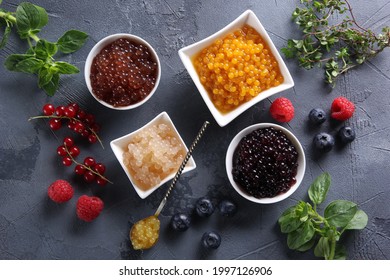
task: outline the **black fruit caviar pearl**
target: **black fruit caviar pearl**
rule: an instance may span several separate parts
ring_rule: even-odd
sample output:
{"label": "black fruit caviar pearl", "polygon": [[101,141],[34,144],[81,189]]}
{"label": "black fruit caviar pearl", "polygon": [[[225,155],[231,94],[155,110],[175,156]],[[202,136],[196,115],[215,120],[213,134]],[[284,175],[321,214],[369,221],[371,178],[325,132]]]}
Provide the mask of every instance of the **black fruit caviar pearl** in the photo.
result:
{"label": "black fruit caviar pearl", "polygon": [[157,63],[147,46],[135,42],[124,38],[120,38],[107,46],[94,58],[91,68],[91,73],[90,78],[93,91],[96,97],[116,107],[132,105],[141,101],[146,98],[154,88],[156,82],[158,69]]}
{"label": "black fruit caviar pearl", "polygon": [[248,194],[256,198],[270,198],[286,192],[295,184],[298,165],[298,153],[295,147],[282,131],[269,127],[256,130],[244,137],[238,145],[234,153],[233,160],[233,177],[236,183],[240,185]]}

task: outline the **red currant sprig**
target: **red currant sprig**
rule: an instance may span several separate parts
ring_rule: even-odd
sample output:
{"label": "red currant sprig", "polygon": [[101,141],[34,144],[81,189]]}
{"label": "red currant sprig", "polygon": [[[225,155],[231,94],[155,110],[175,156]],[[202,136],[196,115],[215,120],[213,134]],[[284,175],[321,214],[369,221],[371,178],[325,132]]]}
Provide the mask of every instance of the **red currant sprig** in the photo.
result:
{"label": "red currant sprig", "polygon": [[67,121],[67,127],[75,132],[79,134],[83,137],[87,138],[90,143],[94,143],[98,141],[104,149],[102,142],[97,134],[100,130],[100,126],[96,123],[94,115],[87,113],[81,109],[77,103],[72,103],[65,106],[61,106],[55,107],[51,104],[45,104],[42,109],[43,115],[33,117],[29,118],[29,122],[31,120],[45,118],[49,119],[49,125],[52,130],[59,130],[63,125],[63,121]]}
{"label": "red currant sprig", "polygon": [[71,166],[74,162],[76,166],[74,170],[76,174],[82,176],[87,183],[91,183],[96,180],[97,184],[104,186],[108,182],[112,184],[104,175],[106,168],[102,163],[97,163],[94,158],[90,157],[86,157],[83,162],[84,163],[79,163],[75,158],[80,154],[80,150],[74,143],[73,139],[69,137],[65,137],[63,143],[64,144],[57,148],[57,154],[62,157],[62,163],[66,166]]}

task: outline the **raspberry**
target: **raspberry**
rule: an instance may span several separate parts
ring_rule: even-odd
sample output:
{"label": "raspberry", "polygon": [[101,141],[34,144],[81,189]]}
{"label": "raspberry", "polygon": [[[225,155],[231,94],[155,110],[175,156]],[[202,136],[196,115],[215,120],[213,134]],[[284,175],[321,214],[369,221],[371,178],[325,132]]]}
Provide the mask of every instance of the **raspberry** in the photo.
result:
{"label": "raspberry", "polygon": [[78,199],[76,208],[77,216],[82,220],[88,222],[90,222],[99,216],[100,212],[103,210],[104,204],[102,200],[100,198],[96,197],[92,197],[85,195],[83,195]]}
{"label": "raspberry", "polygon": [[48,191],[48,195],[53,202],[62,203],[68,201],[73,197],[74,191],[72,187],[67,181],[63,180],[57,180],[49,186]]}
{"label": "raspberry", "polygon": [[339,97],[335,98],[331,106],[331,117],[337,120],[343,121],[348,119],[351,118],[355,110],[355,106],[351,101],[344,97]]}
{"label": "raspberry", "polygon": [[280,122],[288,122],[292,120],[294,116],[294,109],[293,105],[290,100],[284,97],[279,97],[271,104],[270,111],[271,116],[277,121]]}

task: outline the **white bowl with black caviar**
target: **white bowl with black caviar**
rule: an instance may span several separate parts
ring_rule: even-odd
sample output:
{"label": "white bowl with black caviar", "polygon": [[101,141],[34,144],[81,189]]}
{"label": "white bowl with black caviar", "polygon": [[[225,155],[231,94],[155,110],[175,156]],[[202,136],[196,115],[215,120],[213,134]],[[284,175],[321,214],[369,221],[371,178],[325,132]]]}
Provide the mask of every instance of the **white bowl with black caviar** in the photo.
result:
{"label": "white bowl with black caviar", "polygon": [[149,43],[143,39],[135,35],[124,33],[118,33],[106,37],[100,40],[91,50],[86,59],[84,73],[86,84],[92,96],[101,104],[109,108],[119,110],[126,110],[133,109],[140,106],[149,100],[155,92],[158,86],[161,75],[161,65],[157,53]]}
{"label": "white bowl with black caviar", "polygon": [[306,165],[304,150],[298,139],[287,129],[279,125],[268,123],[258,123],[250,126],[242,130],[233,138],[228,148],[226,156],[226,169],[229,180],[234,189],[242,196],[250,201],[261,204],[269,204],[281,201],[293,194],[298,188],[304,176]]}

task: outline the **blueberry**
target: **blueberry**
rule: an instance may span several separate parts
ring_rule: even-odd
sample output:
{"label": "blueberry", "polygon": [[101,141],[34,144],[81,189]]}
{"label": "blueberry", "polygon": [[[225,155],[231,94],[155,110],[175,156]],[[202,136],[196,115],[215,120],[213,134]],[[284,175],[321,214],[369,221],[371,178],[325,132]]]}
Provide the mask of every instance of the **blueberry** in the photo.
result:
{"label": "blueberry", "polygon": [[314,146],[319,150],[323,151],[324,152],[329,152],[333,147],[335,143],[334,137],[327,133],[323,132],[318,134],[314,137],[313,142]]}
{"label": "blueberry", "polygon": [[309,114],[309,121],[313,124],[319,125],[320,124],[324,123],[326,120],[326,114],[324,110],[319,108],[314,108],[316,109],[312,109]]}
{"label": "blueberry", "polygon": [[355,139],[356,135],[354,131],[351,127],[348,126],[344,126],[343,128],[342,126],[338,132],[338,135],[342,143],[347,144],[351,142]]}
{"label": "blueberry", "polygon": [[209,232],[206,232],[203,234],[201,242],[202,242],[203,247],[207,248],[208,249],[216,249],[220,246],[221,242],[221,238],[219,234],[213,231]]}
{"label": "blueberry", "polygon": [[196,213],[201,217],[208,217],[212,215],[214,211],[214,206],[209,198],[205,197],[202,197],[197,200],[195,208],[196,209]]}
{"label": "blueberry", "polygon": [[191,217],[184,213],[177,213],[173,215],[170,222],[172,228],[176,231],[181,231],[181,232],[185,231],[190,227],[191,223]]}
{"label": "blueberry", "polygon": [[218,207],[220,212],[223,216],[228,216],[228,217],[232,216],[236,213],[237,209],[236,205],[232,202],[228,200],[223,200],[219,203]]}

